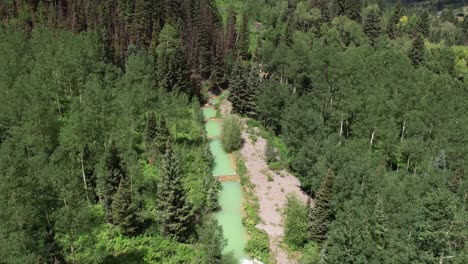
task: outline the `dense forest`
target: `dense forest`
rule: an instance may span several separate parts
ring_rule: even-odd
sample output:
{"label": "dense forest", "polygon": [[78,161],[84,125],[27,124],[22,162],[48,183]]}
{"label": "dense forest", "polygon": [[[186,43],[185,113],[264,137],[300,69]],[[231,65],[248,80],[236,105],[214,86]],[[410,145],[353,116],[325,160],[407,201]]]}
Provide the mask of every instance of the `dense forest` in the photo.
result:
{"label": "dense forest", "polygon": [[300,179],[302,189],[310,196],[310,203],[304,205],[291,198],[286,210],[284,245],[299,256],[298,263],[468,263],[468,141],[465,135],[468,131],[468,18],[460,19],[454,15],[463,11],[464,1],[258,0],[246,1],[178,0],[5,0],[0,2],[0,263],[231,263],[233,259],[221,253],[225,243],[217,221],[209,215],[218,209],[219,182],[211,174],[213,164],[200,105],[205,103],[210,91],[228,90],[234,112],[270,133],[268,151],[274,153],[268,161],[271,165],[289,170]]}

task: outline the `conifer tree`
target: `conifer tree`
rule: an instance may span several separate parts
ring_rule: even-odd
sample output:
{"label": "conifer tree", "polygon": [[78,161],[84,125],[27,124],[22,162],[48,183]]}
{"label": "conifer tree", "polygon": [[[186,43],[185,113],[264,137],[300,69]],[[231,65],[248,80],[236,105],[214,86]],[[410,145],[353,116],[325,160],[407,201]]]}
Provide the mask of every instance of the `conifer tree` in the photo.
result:
{"label": "conifer tree", "polygon": [[250,57],[249,50],[249,33],[250,35],[249,28],[249,18],[246,12],[245,11],[242,15],[242,19],[241,26],[238,38],[239,38],[237,45],[238,56],[242,59],[249,59]]}
{"label": "conifer tree", "polygon": [[190,85],[190,72],[187,63],[186,57],[182,49],[179,37],[175,28],[168,24],[165,24],[159,36],[158,40],[159,44],[156,49],[157,58],[156,71],[157,80],[160,88],[169,91],[181,91],[186,92],[189,96],[193,95]]}
{"label": "conifer tree", "polygon": [[372,225],[373,227],[371,231],[374,240],[377,244],[379,250],[383,250],[384,249],[385,237],[384,238],[386,231],[387,233],[387,222],[384,209],[383,200],[380,198],[378,198],[374,209],[374,213],[372,221]]}
{"label": "conifer tree", "polygon": [[148,0],[135,0],[135,7],[133,24],[133,28],[134,36],[136,39],[136,45],[141,48],[147,48],[150,42],[149,35],[151,32],[151,9],[152,1]]}
{"label": "conifer tree", "polygon": [[232,76],[230,82],[230,89],[229,100],[233,105],[233,109],[236,113],[253,117],[256,115],[256,98],[258,89],[258,72],[256,72],[255,67],[249,72],[248,66],[245,62],[239,61],[234,68]]}
{"label": "conifer tree", "polygon": [[334,0],[333,3],[333,12],[335,16],[341,16],[345,15],[345,0]]}
{"label": "conifer tree", "polygon": [[329,3],[327,0],[318,0],[318,7],[321,13],[321,20],[322,24],[325,23],[329,23],[331,20],[331,16],[330,12]]}
{"label": "conifer tree", "polygon": [[237,36],[236,27],[236,18],[235,11],[231,8],[230,8],[228,13],[228,17],[226,29],[226,50],[230,50],[235,48]]}
{"label": "conifer tree", "polygon": [[426,11],[422,13],[418,19],[414,32],[414,34],[420,33],[421,34],[425,37],[429,37],[430,30],[430,26],[429,15],[427,11]]}
{"label": "conifer tree", "polygon": [[330,204],[332,197],[333,180],[334,174],[330,167],[318,191],[316,198],[316,203],[312,213],[311,226],[311,236],[312,240],[318,243],[323,243],[326,239],[326,234],[328,230],[328,226],[332,218],[332,212],[330,206]]}
{"label": "conifer tree", "polygon": [[156,147],[156,152],[161,155],[162,155],[166,152],[166,148],[167,142],[168,141],[170,137],[170,133],[166,120],[164,116],[160,116],[158,121],[157,123],[156,132],[154,140],[154,143]]}
{"label": "conifer tree", "polygon": [[416,67],[420,65],[423,62],[425,50],[424,41],[422,34],[417,34],[413,40],[412,45],[408,54],[408,56],[411,60],[411,63]]}
{"label": "conifer tree", "polygon": [[161,170],[161,180],[156,194],[157,204],[157,218],[162,235],[173,237],[181,241],[185,241],[190,234],[194,226],[193,219],[193,215],[182,180],[183,175],[182,174],[179,167],[179,163],[169,144],[166,146],[166,152],[163,158]]}
{"label": "conifer tree", "polygon": [[198,235],[201,252],[202,258],[202,263],[217,264],[222,264],[222,251],[226,244],[226,241],[223,236],[223,231],[217,220],[213,216],[208,215],[205,219],[204,223],[198,230]]}
{"label": "conifer tree", "polygon": [[351,19],[360,23],[361,21],[361,1],[359,0],[346,0],[345,9],[346,16]]}
{"label": "conifer tree", "polygon": [[379,11],[377,7],[373,8],[371,7],[366,15],[363,27],[364,32],[369,39],[370,39],[372,46],[374,46],[375,48],[376,40],[379,36],[381,32],[380,19]]}
{"label": "conifer tree", "polygon": [[154,112],[150,112],[146,121],[145,136],[145,140],[147,144],[151,144],[154,139],[156,138],[157,132],[157,121]]}
{"label": "conifer tree", "polygon": [[124,234],[129,235],[135,235],[137,231],[138,224],[137,213],[136,207],[132,200],[132,195],[130,185],[126,178],[122,178],[119,185],[118,189],[116,193],[113,197],[112,210],[112,215],[113,223],[119,227]]}
{"label": "conifer tree", "polygon": [[121,179],[126,177],[126,171],[124,167],[120,152],[117,148],[115,142],[112,142],[111,146],[110,146],[108,155],[105,162],[105,169],[106,169],[104,177],[104,196],[108,222],[113,223],[112,215],[112,211],[113,195],[117,192]]}
{"label": "conifer tree", "polygon": [[387,28],[387,33],[388,35],[391,39],[395,39],[397,37],[398,33],[398,26],[401,15],[402,10],[401,9],[401,2],[398,0],[389,22],[388,21]]}

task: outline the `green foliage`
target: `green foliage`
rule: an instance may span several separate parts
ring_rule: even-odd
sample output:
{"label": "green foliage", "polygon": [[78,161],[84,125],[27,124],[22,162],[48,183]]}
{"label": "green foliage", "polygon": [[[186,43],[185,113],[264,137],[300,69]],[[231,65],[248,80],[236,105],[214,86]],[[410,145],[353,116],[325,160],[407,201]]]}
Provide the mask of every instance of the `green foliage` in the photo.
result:
{"label": "green foliage", "polygon": [[241,137],[242,127],[241,120],[240,122],[239,118],[233,115],[232,115],[225,117],[222,124],[222,130],[221,141],[224,148],[227,152],[232,152],[240,148],[242,141]]}
{"label": "green foliage", "polygon": [[375,46],[377,38],[379,37],[381,33],[380,16],[380,11],[377,6],[372,6],[366,9],[367,13],[364,20],[363,26],[363,30],[366,35],[371,41],[372,46]]}
{"label": "green foliage", "polygon": [[421,34],[417,34],[413,41],[411,48],[409,51],[408,56],[411,60],[411,61],[414,66],[418,66],[423,63],[424,59],[425,49],[424,44],[424,40]]}
{"label": "green foliage", "polygon": [[182,241],[187,240],[193,230],[193,214],[191,206],[187,198],[186,192],[182,184],[182,175],[180,170],[178,161],[170,146],[168,145],[163,159],[161,171],[161,179],[156,196],[157,202],[157,219],[161,230],[161,234],[168,237],[173,237]]}
{"label": "green foliage", "polygon": [[303,250],[302,251],[302,256],[299,262],[299,263],[304,264],[316,264],[320,263],[321,259],[320,247],[316,243],[312,242],[310,242],[305,245]]}
{"label": "green foliage", "polygon": [[333,177],[333,173],[332,169],[329,169],[325,177],[317,194],[316,199],[315,206],[312,212],[310,221],[311,239],[318,243],[323,243],[326,239],[326,234],[328,230],[328,226],[333,217],[330,204],[332,197]]}
{"label": "green foliage", "polygon": [[117,191],[113,197],[112,207],[112,218],[114,224],[121,228],[122,232],[127,235],[134,235],[137,233],[138,223],[136,207],[132,200],[132,190],[130,189],[130,185],[127,179],[122,178],[118,187]]}
{"label": "green foliage", "polygon": [[238,61],[234,69],[229,82],[230,87],[229,100],[233,106],[233,111],[241,115],[245,115],[251,117],[256,116],[256,99],[258,91],[258,82],[259,80],[257,68],[253,66],[249,71],[249,67],[247,63],[242,61]]}
{"label": "green foliage", "polygon": [[309,226],[308,211],[307,207],[295,196],[289,196],[287,202],[285,209],[285,232],[284,241],[292,248],[297,250],[303,247],[307,242],[310,238]]}
{"label": "green foliage", "polygon": [[216,219],[210,216],[207,216],[203,225],[198,231],[198,236],[200,247],[202,254],[202,262],[205,263],[214,263],[212,264],[222,263],[222,251],[226,243],[223,237],[223,232]]}
{"label": "green foliage", "polygon": [[265,147],[265,157],[268,164],[272,163],[273,162],[277,161],[277,157],[278,155],[276,149],[271,145],[268,141]]}

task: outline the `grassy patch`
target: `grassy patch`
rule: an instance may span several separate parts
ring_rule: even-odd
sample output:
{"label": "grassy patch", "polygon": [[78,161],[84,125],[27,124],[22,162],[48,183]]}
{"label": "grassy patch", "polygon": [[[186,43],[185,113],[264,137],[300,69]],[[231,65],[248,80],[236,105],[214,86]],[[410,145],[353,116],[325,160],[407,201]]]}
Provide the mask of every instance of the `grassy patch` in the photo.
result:
{"label": "grassy patch", "polygon": [[270,263],[271,256],[270,254],[268,233],[255,227],[261,220],[259,216],[259,204],[258,199],[255,195],[254,190],[254,186],[247,175],[247,169],[241,157],[236,152],[235,156],[237,172],[240,177],[241,183],[243,187],[243,193],[245,201],[244,205],[245,215],[243,223],[246,228],[249,238],[245,249],[247,254],[251,257],[259,260],[264,263]]}

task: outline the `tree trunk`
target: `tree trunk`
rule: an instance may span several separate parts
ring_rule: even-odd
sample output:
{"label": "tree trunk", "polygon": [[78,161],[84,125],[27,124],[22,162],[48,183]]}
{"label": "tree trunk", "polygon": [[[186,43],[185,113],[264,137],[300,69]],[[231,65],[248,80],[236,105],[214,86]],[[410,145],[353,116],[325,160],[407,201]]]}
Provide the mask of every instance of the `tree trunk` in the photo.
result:
{"label": "tree trunk", "polygon": [[89,202],[88,192],[87,185],[86,176],[84,168],[83,153],[80,153],[80,159],[81,163],[82,175],[84,186],[86,197],[87,201]]}

